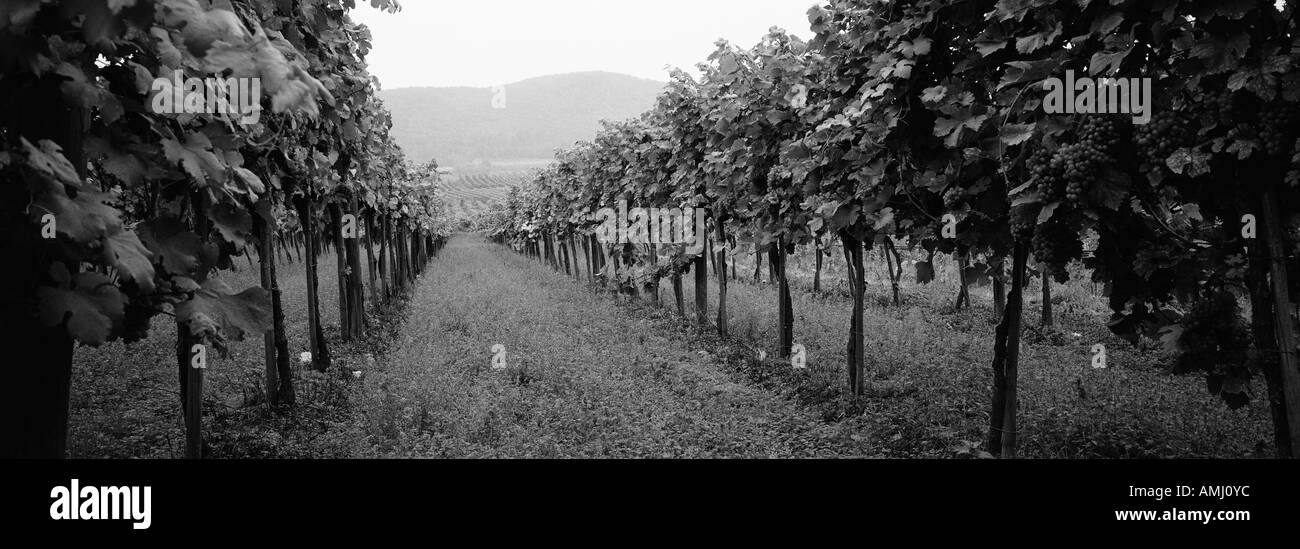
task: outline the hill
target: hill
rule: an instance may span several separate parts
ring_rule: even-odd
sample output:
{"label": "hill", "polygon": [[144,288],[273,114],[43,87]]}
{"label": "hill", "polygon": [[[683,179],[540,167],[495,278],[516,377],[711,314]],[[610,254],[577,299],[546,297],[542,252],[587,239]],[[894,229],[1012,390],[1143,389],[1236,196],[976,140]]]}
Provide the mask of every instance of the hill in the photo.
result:
{"label": "hill", "polygon": [[403,88],[383,91],[379,94],[393,114],[394,136],[409,158],[420,161],[436,158],[440,165],[461,168],[483,167],[520,162],[539,164],[552,157],[556,149],[566,147],[577,141],[592,138],[603,119],[620,120],[636,116],[652,108],[665,83],[607,72],[585,72],[534,78],[503,86],[503,97],[495,88]]}

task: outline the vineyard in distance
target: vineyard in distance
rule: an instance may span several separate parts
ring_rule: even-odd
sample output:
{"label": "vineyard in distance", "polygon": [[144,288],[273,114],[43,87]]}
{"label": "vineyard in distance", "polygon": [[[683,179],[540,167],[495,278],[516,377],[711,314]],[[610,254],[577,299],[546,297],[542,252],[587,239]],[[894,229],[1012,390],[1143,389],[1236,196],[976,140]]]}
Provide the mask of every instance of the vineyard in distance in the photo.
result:
{"label": "vineyard in distance", "polygon": [[[0,4],[0,44],[0,89],[0,258],[0,347],[20,357],[0,389],[0,457],[117,459],[556,458],[1254,459],[1300,457],[1300,335],[1294,298],[1300,290],[1300,49],[1295,2],[970,0],[823,0],[805,11],[810,39],[776,28],[744,45],[721,40],[693,73],[676,69],[643,114],[610,121],[544,160],[452,167],[404,150],[370,65],[371,31],[352,19],[358,0],[20,0]],[[1045,81],[1068,74],[1151,82],[1146,123],[1132,113],[1053,112]],[[218,109],[158,110],[156,79],[217,76],[262,81],[252,119]],[[395,0],[367,1],[388,17],[403,10]]]}
{"label": "vineyard in distance", "polygon": [[511,187],[517,187],[533,177],[534,169],[491,169],[458,171],[442,177],[443,196],[450,213],[454,218],[469,221],[487,211],[494,204],[503,203]]}

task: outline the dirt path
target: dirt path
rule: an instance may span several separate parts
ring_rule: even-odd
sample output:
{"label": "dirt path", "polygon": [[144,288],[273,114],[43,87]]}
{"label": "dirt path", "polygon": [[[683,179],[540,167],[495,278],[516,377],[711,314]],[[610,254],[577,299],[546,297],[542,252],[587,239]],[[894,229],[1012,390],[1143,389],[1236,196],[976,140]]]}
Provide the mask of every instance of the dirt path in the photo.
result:
{"label": "dirt path", "polygon": [[[366,374],[364,394],[359,400],[365,455],[439,457],[817,457],[865,455],[859,446],[836,428],[818,422],[810,413],[766,391],[733,381],[711,360],[656,332],[653,320],[637,318],[612,300],[524,258],[472,235],[455,236],[419,283],[394,349]],[[493,370],[494,347],[504,346],[507,370]]]}

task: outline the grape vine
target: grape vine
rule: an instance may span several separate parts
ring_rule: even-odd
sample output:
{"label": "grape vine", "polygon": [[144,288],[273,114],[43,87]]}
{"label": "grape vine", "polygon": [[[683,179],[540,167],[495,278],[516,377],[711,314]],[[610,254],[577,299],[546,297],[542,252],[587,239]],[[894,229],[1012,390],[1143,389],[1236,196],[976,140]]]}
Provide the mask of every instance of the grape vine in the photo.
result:
{"label": "grape vine", "polygon": [[[1016,450],[1015,390],[1022,293],[1030,257],[1061,283],[1076,263],[1107,287],[1114,333],[1136,343],[1142,336],[1160,341],[1183,357],[1179,372],[1202,372],[1228,403],[1237,407],[1259,373],[1269,386],[1279,455],[1300,455],[1300,367],[1289,343],[1296,340],[1287,288],[1292,280],[1299,164],[1296,138],[1300,83],[1293,3],[1115,2],[978,1],[961,3],[830,0],[807,12],[814,38],[805,44],[776,30],[749,50],[721,42],[696,79],[677,72],[654,110],[636,121],[608,126],[596,139],[559,155],[556,167],[493,213],[493,236],[523,249],[557,234],[591,237],[583,215],[617,198],[688,203],[709,207],[714,244],[732,253],[743,243],[782,249],[828,234],[842,239],[853,274],[856,252],[897,243],[983,260],[994,276],[1010,282],[1009,304],[996,333],[989,452],[1010,457]],[[1150,87],[1149,124],[1134,123],[1135,113],[1053,114],[1045,112],[1043,80],[1069,72],[1100,78],[1126,78]],[[854,304],[847,363],[851,391],[861,392],[860,298]],[[603,274],[644,262],[652,250],[621,248]],[[1225,287],[1255,303],[1249,312],[1227,305]],[[1269,358],[1243,362],[1240,351],[1248,347]],[[716,328],[725,333],[725,285]],[[677,271],[702,262],[677,261]]]}

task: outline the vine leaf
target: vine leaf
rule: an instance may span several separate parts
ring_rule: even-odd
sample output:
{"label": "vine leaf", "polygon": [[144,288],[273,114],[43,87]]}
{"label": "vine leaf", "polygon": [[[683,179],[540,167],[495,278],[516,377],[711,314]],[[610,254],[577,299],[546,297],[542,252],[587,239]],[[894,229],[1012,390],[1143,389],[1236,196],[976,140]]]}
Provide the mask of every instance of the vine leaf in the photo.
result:
{"label": "vine leaf", "polygon": [[67,78],[60,85],[61,92],[68,102],[84,109],[98,108],[105,121],[111,123],[120,118],[124,112],[121,104],[115,96],[92,81],[88,81],[86,74],[78,67],[65,62],[56,67],[53,72]]}
{"label": "vine leaf", "polygon": [[92,191],[79,191],[75,198],[70,198],[61,188],[41,195],[33,203],[38,207],[33,210],[33,215],[40,217],[37,209],[52,212],[56,218],[57,232],[79,243],[88,245],[97,244],[100,239],[115,228],[120,228],[122,224],[117,210],[109,205],[111,195]]}
{"label": "vine leaf", "polygon": [[152,73],[144,66],[132,61],[127,61],[126,65],[131,69],[134,74],[134,79],[136,90],[139,95],[147,95],[152,88],[155,79]]}
{"label": "vine leaf", "polygon": [[873,229],[879,231],[884,229],[895,221],[895,214],[892,208],[887,207],[878,213],[878,218],[873,225]]}
{"label": "vine leaf", "polygon": [[944,138],[946,145],[951,148],[956,148],[963,134],[963,127],[977,132],[988,118],[988,114],[974,114],[969,106],[960,108],[944,109],[952,117],[941,118],[935,121],[933,132],[935,136]]}
{"label": "vine leaf", "polygon": [[208,182],[210,178],[215,181],[224,181],[225,166],[212,150],[212,145],[209,139],[202,133],[194,132],[188,135],[184,144],[173,138],[162,139],[163,149],[168,161],[179,166],[197,183],[204,184]]}
{"label": "vine leaf", "polygon": [[923,90],[922,101],[929,104],[939,104],[947,97],[947,87],[943,85],[937,85]]}
{"label": "vine leaf", "polygon": [[1210,173],[1208,163],[1210,155],[1203,151],[1183,148],[1177,150],[1171,154],[1166,163],[1173,172],[1180,175],[1185,175],[1189,177],[1196,177]]}
{"label": "vine leaf", "polygon": [[900,49],[901,53],[909,58],[919,56],[924,56],[930,53],[932,45],[932,40],[924,37],[919,37],[913,41],[903,43]]}
{"label": "vine leaf", "polygon": [[103,253],[105,261],[136,282],[139,288],[147,292],[155,288],[154,279],[155,272],[151,261],[152,255],[135,233],[124,229],[120,229],[104,237],[103,243]]}
{"label": "vine leaf", "polygon": [[214,206],[209,213],[213,224],[227,241],[233,243],[237,249],[245,246],[247,239],[251,237],[252,231],[252,215],[246,210],[227,203],[222,203]]}
{"label": "vine leaf", "polygon": [[154,255],[160,258],[164,271],[174,274],[187,274],[198,266],[201,243],[200,237],[186,228],[180,221],[169,217],[162,217],[139,224],[137,229],[141,240]]}
{"label": "vine leaf", "polygon": [[97,347],[108,341],[113,334],[114,328],[121,325],[124,319],[125,299],[107,276],[95,272],[79,273],[73,277],[62,262],[56,262],[51,266],[49,274],[58,286],[41,286],[37,292],[39,304],[39,320],[46,326],[57,326],[66,321],[68,333],[76,340],[85,344]]}
{"label": "vine leaf", "polygon": [[99,160],[103,169],[129,186],[134,187],[142,184],[148,172],[145,166],[137,156],[115,149],[106,139],[96,136],[87,136],[85,145],[88,156]]}
{"label": "vine leaf", "polygon": [[1258,68],[1244,68],[1234,72],[1229,76],[1228,89],[1234,91],[1245,89],[1266,101],[1274,99],[1276,95],[1277,77],[1268,71]]}
{"label": "vine leaf", "polygon": [[269,295],[263,288],[255,287],[236,294],[221,280],[213,279],[204,283],[201,289],[195,292],[191,299],[176,305],[177,318],[188,328],[193,336],[213,345],[224,356],[228,356],[227,341],[242,341],[246,335],[263,333],[270,329]]}
{"label": "vine leaf", "polygon": [[1093,202],[1113,211],[1118,211],[1128,197],[1131,181],[1128,175],[1111,167],[1095,180],[1089,191],[1089,195]]}
{"label": "vine leaf", "polygon": [[1093,55],[1089,63],[1089,74],[1093,76],[1101,74],[1113,74],[1117,72],[1124,60],[1134,50],[1131,47],[1122,51],[1112,51],[1098,52]]}
{"label": "vine leaf", "polygon": [[39,141],[39,147],[34,145],[25,138],[20,138],[26,153],[28,167],[56,182],[75,187],[80,187],[80,178],[76,170],[62,153],[62,149],[52,141],[46,140]]}
{"label": "vine leaf", "polygon": [[1250,47],[1250,38],[1247,33],[1241,32],[1225,40],[1214,37],[1207,37],[1196,43],[1191,49],[1191,54],[1200,59],[1205,63],[1208,74],[1215,74],[1230,70],[1235,67]]}
{"label": "vine leaf", "polygon": [[154,39],[158,52],[158,58],[164,67],[172,69],[178,69],[182,68],[184,60],[183,54],[179,50],[172,41],[170,34],[163,28],[154,27],[149,32]]}
{"label": "vine leaf", "polygon": [[1034,2],[1031,0],[999,0],[995,8],[994,13],[999,21],[1015,20],[1020,21],[1032,9]]}
{"label": "vine leaf", "polygon": [[1061,24],[1058,21],[1054,28],[1028,36],[1018,38],[1016,42],[1016,49],[1021,53],[1031,53],[1041,48],[1055,40],[1062,33],[1063,29]]}
{"label": "vine leaf", "polygon": [[98,49],[109,51],[113,50],[113,37],[122,34],[121,22],[113,15],[120,10],[110,10],[110,6],[102,0],[64,0],[63,5],[64,15],[79,16],[83,17],[81,25],[82,33],[86,43]]}
{"label": "vine leaf", "polygon": [[258,196],[266,192],[266,186],[256,174],[244,167],[244,157],[237,151],[226,151],[224,155],[227,164],[234,175],[233,183],[242,184],[242,187],[232,185],[231,190],[241,194],[246,194],[255,202]]}
{"label": "vine leaf", "polygon": [[1044,205],[1038,216],[1037,221],[1040,225],[1050,220],[1061,204],[1061,202],[1057,201]]}
{"label": "vine leaf", "polygon": [[1028,140],[1033,135],[1036,125],[1031,122],[1026,124],[1013,124],[1003,127],[1001,134],[1001,139],[1004,144],[1008,146],[1013,146],[1018,145]]}
{"label": "vine leaf", "polygon": [[1102,37],[1108,35],[1121,25],[1124,19],[1124,13],[1120,9],[1112,12],[1104,18],[1099,19],[1093,22],[1093,31]]}
{"label": "vine leaf", "polygon": [[976,50],[984,57],[991,55],[1001,50],[1007,46],[1007,40],[980,40],[975,43]]}
{"label": "vine leaf", "polygon": [[1026,82],[1040,82],[1056,73],[1060,65],[1060,61],[1051,58],[1034,61],[1016,61],[1006,63],[1007,70],[997,89],[1001,89],[1013,85]]}
{"label": "vine leaf", "polygon": [[41,0],[9,0],[0,4],[0,29],[4,29],[7,26],[12,25],[18,27],[24,26],[31,22],[39,11],[42,3]]}
{"label": "vine leaf", "polygon": [[831,225],[831,230],[836,230],[854,225],[856,223],[860,213],[860,205],[849,203],[839,205],[827,204],[833,208],[837,208],[832,218]]}
{"label": "vine leaf", "polygon": [[227,10],[217,9],[208,9],[195,0],[158,0],[158,11],[164,25],[178,33],[189,52],[196,57],[203,57],[216,42],[233,42],[248,35],[247,31],[234,13]]}

